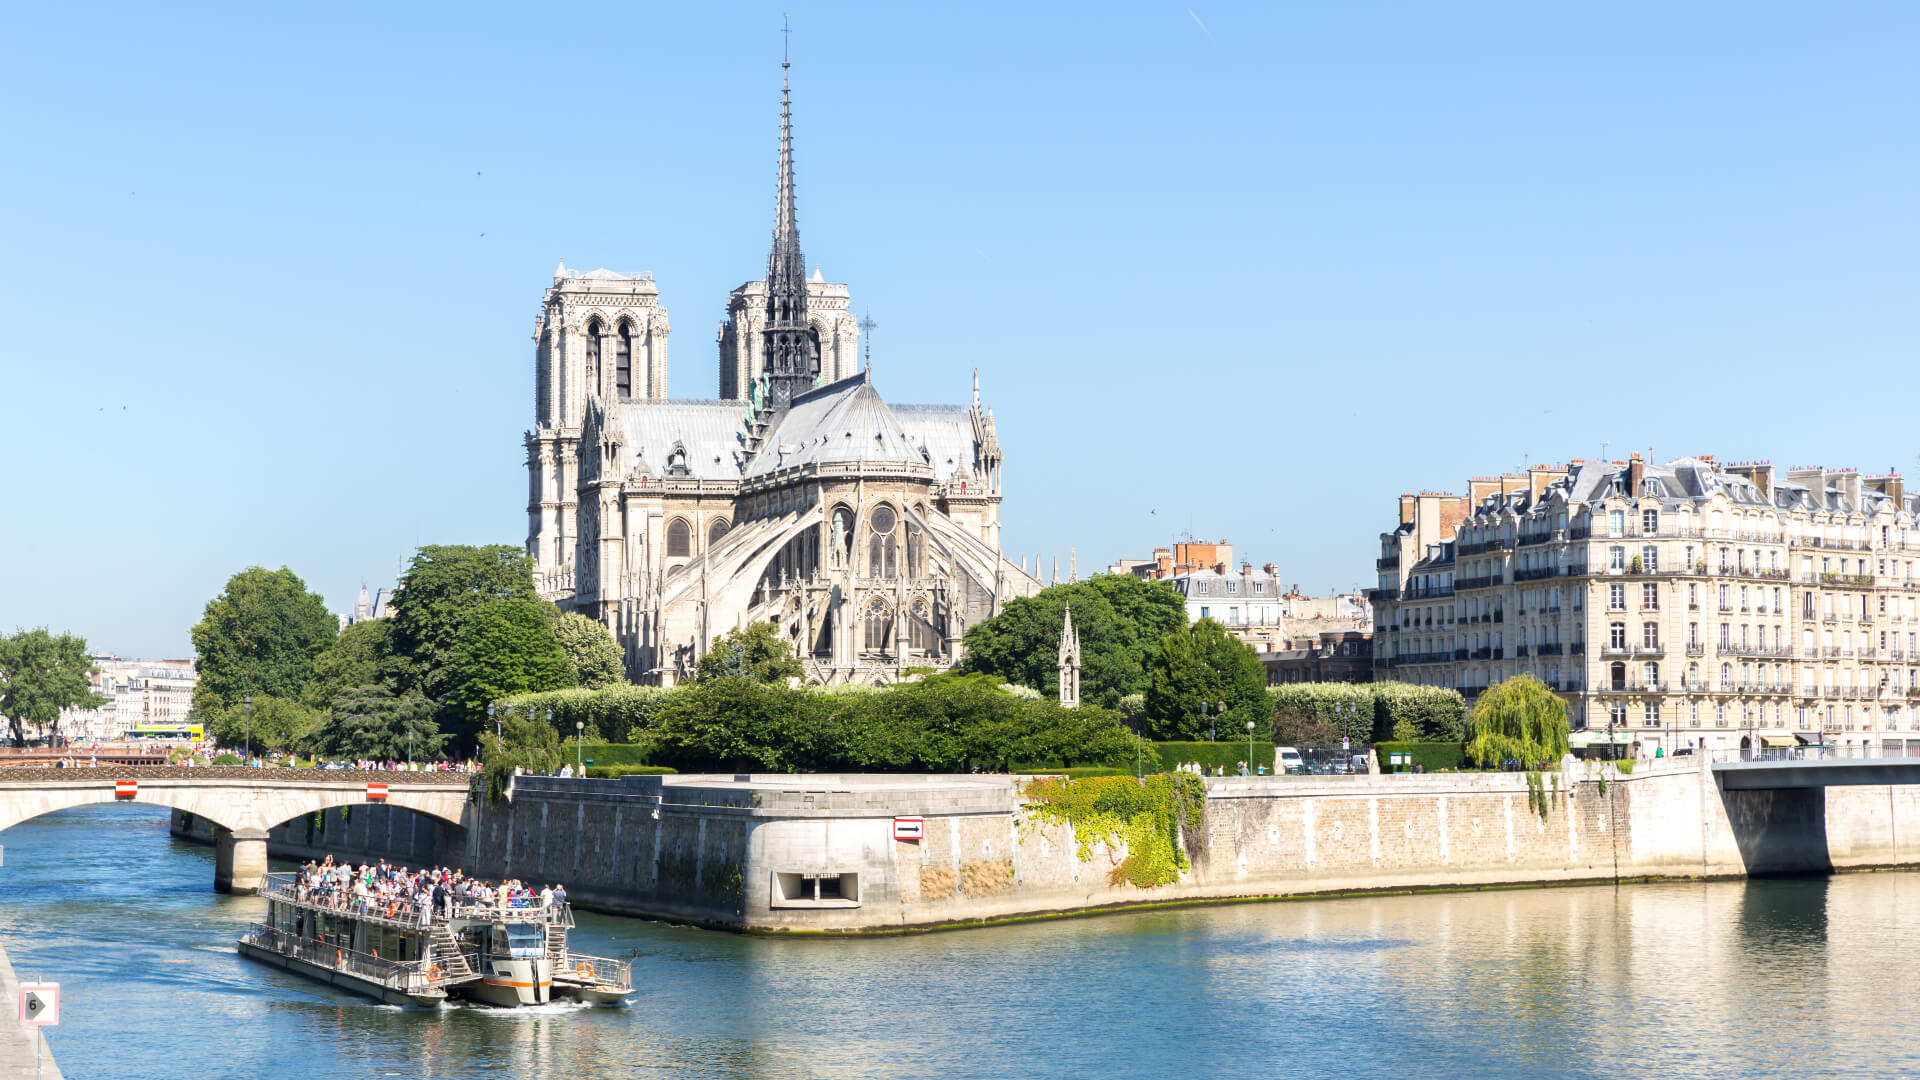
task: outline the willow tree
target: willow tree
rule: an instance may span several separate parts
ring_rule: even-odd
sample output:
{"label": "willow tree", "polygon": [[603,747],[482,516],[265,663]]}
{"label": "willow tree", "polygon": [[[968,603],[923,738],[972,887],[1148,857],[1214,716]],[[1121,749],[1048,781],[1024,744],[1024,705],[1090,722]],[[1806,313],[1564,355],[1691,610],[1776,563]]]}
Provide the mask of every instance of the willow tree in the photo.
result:
{"label": "willow tree", "polygon": [[1570,728],[1566,703],[1542,682],[1527,674],[1495,684],[1480,694],[1467,721],[1467,755],[1482,766],[1498,766],[1511,761],[1528,770],[1535,770],[1544,762],[1556,762],[1570,751]]}

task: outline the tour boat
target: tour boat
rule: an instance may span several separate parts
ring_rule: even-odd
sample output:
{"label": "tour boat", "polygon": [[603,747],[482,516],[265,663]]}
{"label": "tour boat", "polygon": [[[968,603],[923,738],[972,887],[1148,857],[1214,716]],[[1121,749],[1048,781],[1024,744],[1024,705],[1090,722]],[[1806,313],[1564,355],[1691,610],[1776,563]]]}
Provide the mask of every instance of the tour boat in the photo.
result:
{"label": "tour boat", "polygon": [[632,992],[630,968],[626,962],[571,952],[567,940],[573,921],[570,907],[455,903],[451,915],[399,901],[355,901],[340,894],[301,887],[296,873],[268,873],[262,892],[270,904],[267,922],[253,924],[238,942],[240,954],[392,1004],[431,1006],[453,998],[511,1007],[565,1000],[599,1003],[615,1003]]}

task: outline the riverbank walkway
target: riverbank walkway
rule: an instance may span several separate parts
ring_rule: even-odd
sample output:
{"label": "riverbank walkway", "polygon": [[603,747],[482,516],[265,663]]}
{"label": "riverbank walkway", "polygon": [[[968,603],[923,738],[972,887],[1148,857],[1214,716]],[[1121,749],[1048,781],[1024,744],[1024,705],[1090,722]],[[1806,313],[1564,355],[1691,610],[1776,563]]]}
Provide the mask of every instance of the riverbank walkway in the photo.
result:
{"label": "riverbank walkway", "polygon": [[18,1022],[20,992],[18,982],[4,948],[0,948],[0,1080],[60,1080],[62,1075],[52,1056],[50,1048],[41,1046],[39,1068],[36,1073],[35,1054],[36,1029],[25,1027]]}

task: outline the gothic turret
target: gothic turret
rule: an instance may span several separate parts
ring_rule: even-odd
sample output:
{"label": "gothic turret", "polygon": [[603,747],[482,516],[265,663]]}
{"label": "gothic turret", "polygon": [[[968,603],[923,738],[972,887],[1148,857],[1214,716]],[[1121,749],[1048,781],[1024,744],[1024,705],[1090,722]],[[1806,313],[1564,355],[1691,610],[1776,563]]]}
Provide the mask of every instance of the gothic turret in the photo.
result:
{"label": "gothic turret", "polygon": [[808,284],[798,234],[794,192],[789,82],[786,73],[791,65],[784,59],[776,216],[765,290],[764,356],[770,385],[768,407],[774,411],[783,410],[794,398],[816,384],[820,370],[819,342],[808,318]]}

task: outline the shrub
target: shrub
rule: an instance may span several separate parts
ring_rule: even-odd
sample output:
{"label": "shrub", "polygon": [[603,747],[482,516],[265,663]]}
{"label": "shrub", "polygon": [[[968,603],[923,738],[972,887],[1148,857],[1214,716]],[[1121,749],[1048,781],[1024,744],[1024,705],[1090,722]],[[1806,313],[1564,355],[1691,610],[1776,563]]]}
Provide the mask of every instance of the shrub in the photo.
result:
{"label": "shrub", "polygon": [[222,753],[216,757],[211,761],[211,765],[218,766],[236,766],[242,764],[242,760],[239,756],[229,753]]}
{"label": "shrub", "polygon": [[[1458,742],[1413,742],[1391,741],[1374,744],[1383,772],[1410,772],[1416,763],[1426,772],[1447,771],[1458,771],[1468,768],[1464,745]],[[1410,755],[1411,761],[1394,766],[1391,757],[1396,754]]]}
{"label": "shrub", "polygon": [[568,738],[575,734],[575,722],[582,722],[606,738],[635,742],[651,728],[657,713],[674,692],[665,688],[624,684],[597,690],[574,689],[516,695],[502,700],[497,706],[511,713],[545,721],[550,710],[552,725],[556,732]]}
{"label": "shrub", "polygon": [[649,746],[629,743],[606,743],[586,742],[579,747],[579,757],[595,766],[640,766],[649,764],[647,760]]}
{"label": "shrub", "polygon": [[642,765],[623,765],[601,766],[597,765],[586,768],[586,775],[590,778],[617,779],[626,775],[659,775],[676,774],[677,770],[664,766]]}

